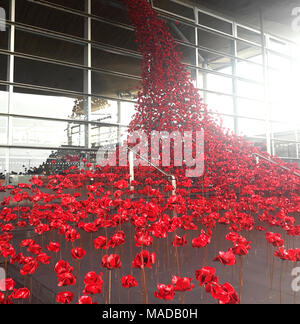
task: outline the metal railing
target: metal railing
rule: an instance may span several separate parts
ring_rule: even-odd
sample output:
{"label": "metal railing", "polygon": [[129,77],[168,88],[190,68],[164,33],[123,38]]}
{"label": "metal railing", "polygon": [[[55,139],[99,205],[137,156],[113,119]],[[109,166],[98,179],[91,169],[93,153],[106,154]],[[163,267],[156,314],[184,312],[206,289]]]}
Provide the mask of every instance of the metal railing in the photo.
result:
{"label": "metal railing", "polygon": [[[127,150],[129,151],[129,158],[130,178],[130,182],[131,184],[134,179],[134,154],[140,158],[141,160],[145,161],[148,165],[153,167],[154,168],[159,172],[168,178],[172,180],[170,181],[173,187],[172,194],[173,195],[175,195],[176,194],[177,184],[175,176],[167,173],[158,167],[146,158],[141,155],[134,150],[128,147],[127,146]],[[131,187],[135,187],[133,186],[131,185]]]}
{"label": "metal railing", "polygon": [[262,155],[257,153],[253,153],[252,155],[256,157],[256,161],[258,165],[260,159],[262,159],[270,163],[279,167],[280,168],[293,174],[296,176],[300,177],[300,174],[286,167],[281,165],[275,161]]}

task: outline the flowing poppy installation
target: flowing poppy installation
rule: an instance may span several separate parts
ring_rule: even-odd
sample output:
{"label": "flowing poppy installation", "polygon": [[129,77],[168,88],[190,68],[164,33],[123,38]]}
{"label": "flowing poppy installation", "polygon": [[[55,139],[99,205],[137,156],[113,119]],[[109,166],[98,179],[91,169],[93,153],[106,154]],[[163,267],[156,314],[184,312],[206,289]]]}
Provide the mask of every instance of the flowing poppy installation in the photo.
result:
{"label": "flowing poppy installation", "polygon": [[[12,267],[19,270],[17,278],[5,278],[6,292],[0,292],[0,304],[10,304],[20,300],[30,301],[34,294],[32,281],[42,268],[55,284],[55,302],[64,304],[75,303],[81,304],[110,303],[114,295],[119,295],[119,302],[129,302],[133,292],[141,290],[141,302],[148,303],[152,297],[159,302],[172,302],[177,295],[183,304],[186,296],[198,288],[202,290],[196,303],[200,303],[203,292],[219,304],[237,304],[241,302],[242,274],[243,260],[254,251],[256,242],[247,238],[252,232],[265,233],[266,244],[274,249],[272,259],[295,262],[300,261],[300,249],[295,248],[291,238],[300,236],[300,225],[295,224],[300,212],[300,180],[294,174],[263,161],[257,162],[252,154],[257,153],[268,156],[241,138],[227,131],[210,116],[181,61],[182,57],[165,23],[146,0],[124,0],[136,33],[136,38],[142,57],[142,84],[138,94],[137,112],[130,126],[131,131],[143,129],[148,135],[152,131],[195,131],[204,129],[205,139],[205,172],[200,178],[186,178],[185,167],[176,167],[173,160],[165,171],[176,176],[177,186],[176,195],[172,195],[173,188],[169,181],[151,167],[141,166],[135,169],[135,181],[131,183],[128,167],[106,167],[94,166],[84,159],[85,169],[69,168],[63,174],[32,178],[31,183],[0,187],[3,197],[0,215],[0,261],[9,274]],[[224,269],[239,267],[239,287],[221,279],[222,273],[217,274],[216,267],[208,266],[207,249],[214,244],[214,233],[219,226],[225,228],[224,249],[215,254],[211,261]],[[183,249],[199,256],[198,267],[187,273],[183,273]],[[126,290],[126,301],[121,299],[120,289]],[[300,172],[295,165],[289,165],[290,170]],[[276,158],[279,165],[286,166],[284,162]],[[267,230],[275,227],[279,230],[272,232]],[[161,283],[167,274],[169,280]]]}

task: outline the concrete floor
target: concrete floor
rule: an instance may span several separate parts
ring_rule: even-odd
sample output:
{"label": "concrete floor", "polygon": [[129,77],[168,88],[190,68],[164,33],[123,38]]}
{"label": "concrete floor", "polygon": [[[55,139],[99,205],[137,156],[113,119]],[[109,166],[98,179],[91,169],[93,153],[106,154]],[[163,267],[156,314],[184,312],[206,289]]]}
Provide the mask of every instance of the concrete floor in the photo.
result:
{"label": "concrete floor", "polygon": [[[23,278],[19,273],[19,267],[8,265],[8,275],[13,277],[20,285],[24,285],[33,290],[32,303],[55,303],[55,297],[58,292],[68,290],[73,291],[77,297],[79,291],[83,290],[83,279],[85,274],[90,271],[103,272],[104,285],[103,294],[93,298],[99,303],[108,303],[108,272],[101,267],[101,259],[104,254],[118,253],[124,266],[119,270],[112,270],[112,293],[111,300],[112,304],[144,303],[143,287],[140,270],[131,268],[131,262],[140,248],[136,248],[130,230],[131,226],[128,224],[122,227],[126,234],[127,240],[124,246],[104,252],[94,250],[92,240],[99,235],[105,235],[104,230],[94,234],[90,234],[80,231],[82,236],[75,246],[81,245],[88,253],[80,263],[80,271],[78,261],[72,260],[70,253],[72,245],[59,238],[58,234],[51,233],[42,237],[31,235],[37,242],[43,246],[54,240],[62,243],[63,249],[58,255],[50,252],[53,257],[50,265],[41,265],[33,276]],[[197,231],[189,232],[186,238],[188,242],[187,246],[179,248],[180,272],[181,276],[194,278],[195,270],[205,266],[215,267],[221,283],[230,282],[239,294],[240,288],[240,277],[242,272],[243,286],[241,292],[242,303],[255,304],[300,303],[300,293],[294,294],[291,288],[293,278],[290,271],[298,265],[270,257],[274,249],[267,244],[263,232],[242,233],[252,242],[252,249],[249,255],[243,258],[242,271],[240,263],[232,267],[226,267],[212,260],[220,250],[225,250],[231,246],[230,242],[226,241],[224,237],[228,232],[225,226],[219,225],[215,231],[210,245],[205,249],[191,249],[191,239],[197,236]],[[169,234],[168,239],[155,239],[153,246],[147,250],[156,252],[157,258],[152,270],[146,269],[146,275],[149,303],[158,304],[166,302],[153,297],[157,283],[169,284],[173,275],[178,275],[176,262],[175,251],[171,244],[174,234]],[[77,284],[73,287],[57,287],[56,275],[53,270],[55,263],[61,258],[68,261],[75,268],[74,273],[77,277]],[[185,293],[185,303],[192,304],[216,303],[194,279],[195,288],[189,292]],[[127,289],[121,287],[120,278],[129,274],[133,274],[139,283],[139,287],[130,289],[129,295]],[[182,303],[181,294],[177,293],[173,301],[168,303]],[[300,238],[289,242],[290,246],[300,246]],[[17,233],[14,240],[15,244],[25,236]],[[114,231],[109,228],[108,235],[112,235]],[[25,248],[18,248],[24,252]]]}

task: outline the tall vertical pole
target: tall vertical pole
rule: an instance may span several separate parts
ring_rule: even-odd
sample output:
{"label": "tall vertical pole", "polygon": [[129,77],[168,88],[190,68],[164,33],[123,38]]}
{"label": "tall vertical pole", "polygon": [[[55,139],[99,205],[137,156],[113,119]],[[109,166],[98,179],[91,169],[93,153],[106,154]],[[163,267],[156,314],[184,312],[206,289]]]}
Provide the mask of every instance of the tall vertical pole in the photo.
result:
{"label": "tall vertical pole", "polygon": [[237,45],[237,39],[236,41],[237,35],[237,26],[236,22],[233,22],[233,35],[235,39],[234,38],[233,45],[233,51],[234,59],[232,59],[232,84],[233,104],[234,124],[234,131],[237,135],[239,132],[239,122],[237,117],[238,113],[237,93],[237,80],[236,75],[237,77],[237,65],[238,63],[236,57],[238,56]]}
{"label": "tall vertical pole", "polygon": [[[198,29],[199,28],[195,27],[195,46],[196,44],[195,53],[196,57],[195,62],[197,67],[199,67],[199,54],[197,46],[198,46]],[[196,70],[196,87],[198,88],[200,87],[199,76],[199,72],[200,71]],[[198,13],[196,8],[194,6],[194,14],[196,26],[198,23]]]}
{"label": "tall vertical pole", "polygon": [[266,111],[266,140],[267,152],[272,155],[272,142],[273,144],[272,135],[272,128],[270,120],[271,120],[271,108],[269,102],[269,94],[268,85],[269,87],[268,78],[268,55],[266,46],[267,44],[267,40],[265,36],[264,28],[263,11],[261,6],[260,8],[259,14],[260,16],[260,21],[261,39],[262,51],[263,65],[263,69],[264,91],[264,103]]}
{"label": "tall vertical pole", "polygon": [[[121,107],[120,94],[119,96],[118,95],[119,99],[117,102],[117,123],[120,124],[121,124]],[[119,145],[121,142],[121,128],[122,127],[118,126],[117,133],[117,139]]]}
{"label": "tall vertical pole", "polygon": [[[7,112],[9,115],[12,111],[13,105],[13,95],[14,89],[13,85],[14,79],[14,55],[9,55],[8,58],[7,79],[10,84],[9,84],[7,88],[8,96],[8,103]],[[11,24],[9,30],[8,49],[12,54],[15,50],[15,25]],[[7,122],[7,144],[10,145],[12,144],[12,130],[11,117],[8,117]],[[16,4],[15,0],[11,0],[9,8],[9,20],[13,23],[15,22],[15,8]],[[11,171],[10,164],[11,163],[10,158],[10,152],[8,148],[8,154],[6,154],[5,164],[6,174],[6,179],[9,179],[9,175]]]}
{"label": "tall vertical pole", "polygon": [[300,158],[299,153],[299,143],[298,145],[299,139],[299,132],[296,128],[295,133],[295,138],[297,143],[296,144],[296,158],[298,159]]}
{"label": "tall vertical pole", "polygon": [[[84,64],[88,69],[84,71],[84,75],[83,80],[84,84],[83,88],[86,95],[83,100],[84,104],[84,116],[86,121],[90,121],[91,116],[92,100],[91,96],[92,92],[92,80],[91,76],[92,58],[92,44],[91,46],[92,35],[91,16],[85,17],[84,26],[84,38],[89,41],[85,46],[84,51]],[[85,148],[91,148],[91,124],[85,124],[84,128]],[[85,11],[88,15],[92,14],[91,0],[85,0]]]}
{"label": "tall vertical pole", "polygon": [[130,181],[130,190],[134,190],[134,187],[132,183],[134,180],[134,155],[132,151],[129,151],[128,155],[129,161],[129,165]]}

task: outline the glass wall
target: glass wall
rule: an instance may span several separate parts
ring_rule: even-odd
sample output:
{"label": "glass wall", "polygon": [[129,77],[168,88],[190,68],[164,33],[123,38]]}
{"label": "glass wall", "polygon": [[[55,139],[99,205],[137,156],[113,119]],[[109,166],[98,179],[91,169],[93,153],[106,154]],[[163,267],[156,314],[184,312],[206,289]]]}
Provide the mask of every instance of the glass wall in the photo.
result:
{"label": "glass wall", "polygon": [[[221,117],[223,121],[222,125],[247,139],[272,154],[286,159],[288,157],[294,160],[300,160],[299,150],[300,120],[297,96],[297,76],[300,69],[300,54],[299,47],[289,41],[261,32],[262,28],[255,28],[249,27],[223,17],[219,14],[200,8],[190,6],[178,0],[167,0],[162,2],[153,0],[152,3],[159,12],[161,17],[167,21],[170,27],[170,15],[166,16],[167,13],[173,15],[173,21],[178,23],[172,27],[173,34],[177,31],[179,44],[181,39],[185,40],[185,45],[195,49],[194,56],[198,69],[197,78],[197,86],[209,108],[210,113]],[[184,24],[189,28],[194,27],[195,32],[184,32]],[[194,18],[186,15],[194,9]],[[176,2],[176,13],[172,8]],[[190,36],[195,36],[195,40],[190,40]],[[189,57],[190,62],[194,58]]]}
{"label": "glass wall", "polygon": [[[55,171],[59,171],[59,165],[72,165],[78,163],[82,156],[90,155],[100,146],[119,142],[124,139],[128,125],[132,119],[140,77],[140,66],[141,56],[138,51],[133,28],[121,0],[104,1],[100,0],[53,0],[36,2],[25,0],[2,0],[0,6],[6,10],[7,16],[6,32],[0,32],[0,177],[5,173],[24,173],[45,172],[56,161]],[[297,73],[300,69],[300,53],[294,44],[269,35],[261,35],[260,31],[226,19],[218,14],[190,6],[176,0],[153,1],[152,5],[166,23],[184,56],[184,63],[190,71],[194,82],[209,107],[210,113],[222,118],[224,126],[278,156],[299,159],[299,132],[297,98]]]}

